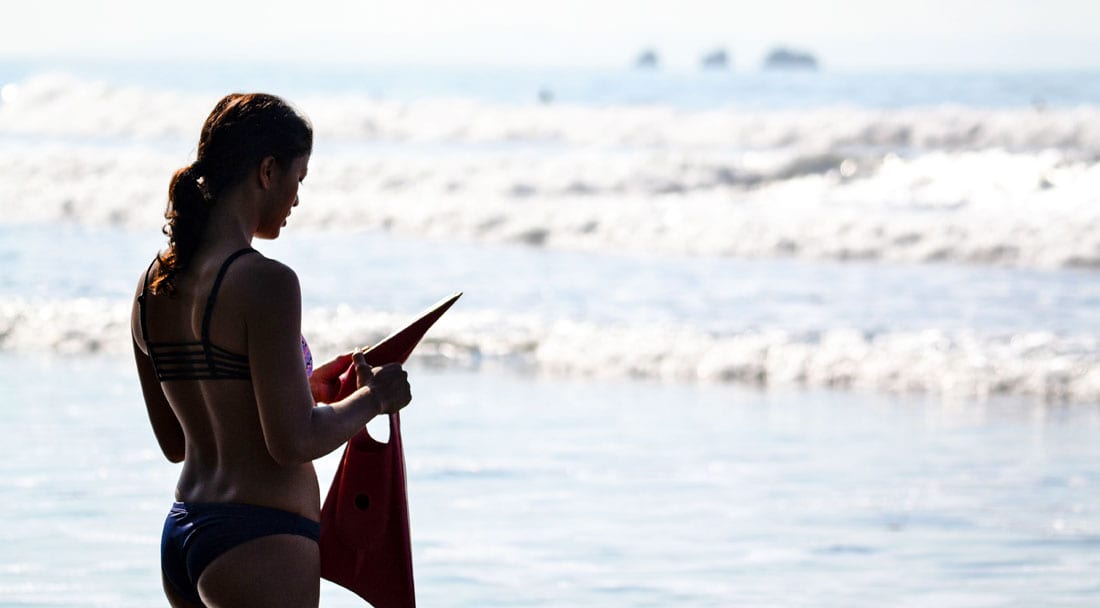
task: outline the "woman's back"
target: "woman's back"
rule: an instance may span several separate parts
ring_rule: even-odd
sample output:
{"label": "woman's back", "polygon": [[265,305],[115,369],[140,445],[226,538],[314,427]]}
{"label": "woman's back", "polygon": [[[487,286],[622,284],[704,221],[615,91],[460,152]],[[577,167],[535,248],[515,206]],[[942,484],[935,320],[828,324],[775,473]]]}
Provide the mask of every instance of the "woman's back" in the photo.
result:
{"label": "woman's back", "polygon": [[136,335],[143,337],[143,350],[150,356],[165,396],[182,429],[185,439],[185,459],[177,490],[177,499],[189,502],[238,502],[275,507],[311,517],[318,517],[319,491],[311,462],[289,467],[277,464],[268,451],[259,414],[248,354],[252,348],[263,348],[264,336],[249,336],[247,320],[251,278],[262,264],[273,263],[251,249],[228,251],[220,249],[208,252],[198,252],[186,272],[177,276],[175,297],[151,293],[143,276],[143,291],[139,296]]}

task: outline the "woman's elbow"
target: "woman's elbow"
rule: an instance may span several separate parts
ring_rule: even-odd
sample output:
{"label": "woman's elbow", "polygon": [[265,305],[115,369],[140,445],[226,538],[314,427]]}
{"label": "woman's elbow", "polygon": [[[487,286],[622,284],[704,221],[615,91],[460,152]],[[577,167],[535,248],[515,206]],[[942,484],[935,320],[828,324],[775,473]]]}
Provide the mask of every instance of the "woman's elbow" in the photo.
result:
{"label": "woman's elbow", "polygon": [[185,451],[183,447],[170,447],[162,446],[162,452],[169,462],[176,464],[183,462],[185,458]]}
{"label": "woman's elbow", "polygon": [[186,441],[181,428],[177,427],[170,432],[163,432],[155,433],[158,444],[163,454],[169,462],[176,463],[184,462],[186,450]]}
{"label": "woman's elbow", "polygon": [[300,442],[288,439],[283,441],[267,441],[268,452],[276,464],[282,467],[290,467],[300,465],[311,461],[312,460],[305,446],[300,444]]}

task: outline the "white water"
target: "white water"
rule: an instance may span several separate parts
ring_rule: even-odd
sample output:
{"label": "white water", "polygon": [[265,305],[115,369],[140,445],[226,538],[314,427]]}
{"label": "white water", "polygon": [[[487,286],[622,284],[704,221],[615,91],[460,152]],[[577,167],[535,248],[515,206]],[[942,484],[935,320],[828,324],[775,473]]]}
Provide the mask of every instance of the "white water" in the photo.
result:
{"label": "white water", "polygon": [[[820,151],[873,148],[967,150],[997,148],[1028,150],[1057,149],[1093,158],[1100,150],[1100,110],[1093,106],[1025,107],[994,109],[953,105],[883,109],[840,105],[772,111],[739,108],[733,101],[723,109],[690,110],[661,105],[631,106],[507,104],[437,97],[410,101],[396,101],[356,94],[328,94],[293,99],[311,117],[321,141],[399,141],[451,143],[532,142],[629,147],[773,149],[791,146]],[[60,137],[149,139],[192,138],[218,96],[131,86],[121,86],[56,74],[39,76],[4,86],[0,109],[0,134]]]}
{"label": "white water", "polygon": [[[925,267],[862,266],[574,254],[529,248],[418,242],[373,234],[338,236],[323,231],[256,246],[300,269],[306,295],[303,330],[316,351],[331,354],[380,339],[451,289],[468,291],[461,304],[437,325],[416,355],[436,365],[475,368],[509,366],[560,376],[629,377],[778,386],[825,386],[877,391],[930,393],[958,398],[1004,394],[1036,397],[1045,401],[1093,402],[1100,398],[1100,318],[1094,313],[1100,294],[1089,273],[944,268],[933,281]],[[126,262],[153,249],[147,244],[156,237],[126,231],[28,226],[0,230],[9,246],[0,248],[0,257],[21,270],[0,283],[0,351],[67,354],[129,353],[131,298],[137,277]],[[349,251],[366,263],[347,275]],[[74,267],[71,251],[95,252]],[[69,244],[67,248],[51,247],[51,233]],[[380,294],[376,285],[403,285]]]}
{"label": "white water", "polygon": [[[440,100],[399,103],[340,95],[301,100],[317,127],[318,147],[295,225],[327,229],[390,229],[409,235],[526,244],[590,251],[655,251],[674,254],[984,264],[1050,268],[1100,266],[1100,115],[1094,107],[989,110],[961,107],[908,108],[892,110],[836,107],[796,111],[684,110],[656,107],[510,106]],[[6,223],[70,221],[156,229],[164,204],[167,175],[191,161],[195,127],[212,100],[202,95],[124,87],[60,77],[41,77],[7,87],[0,117],[0,198]]]}
{"label": "white water", "polygon": [[[515,314],[451,312],[413,356],[438,365],[469,367],[500,364],[566,375],[654,378],[695,381],[732,381],[773,386],[800,385],[866,389],[887,392],[920,392],[961,397],[982,397],[994,394],[1028,395],[1055,401],[1100,402],[1100,347],[1093,336],[1065,338],[1043,331],[986,336],[970,331],[899,331],[871,334],[854,329],[833,328],[819,333],[750,330],[717,336],[685,326],[610,327],[596,324],[539,319]],[[129,304],[85,299],[59,302],[13,299],[0,301],[0,350],[67,354],[126,353],[129,349]],[[307,309],[302,328],[314,348],[326,353],[345,352],[383,337],[409,320],[400,315],[348,307]]]}

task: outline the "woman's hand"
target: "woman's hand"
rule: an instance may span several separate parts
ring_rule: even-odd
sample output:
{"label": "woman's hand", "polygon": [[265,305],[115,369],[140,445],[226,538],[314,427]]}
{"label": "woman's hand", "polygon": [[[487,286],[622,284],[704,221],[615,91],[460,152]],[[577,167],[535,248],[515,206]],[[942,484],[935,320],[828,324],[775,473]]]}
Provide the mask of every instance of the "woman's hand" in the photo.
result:
{"label": "woman's hand", "polygon": [[379,407],[379,414],[392,414],[404,408],[411,400],[411,388],[407,379],[407,373],[398,362],[372,368],[366,361],[361,351],[357,351],[353,354],[357,375],[358,387],[368,387],[371,393]]}
{"label": "woman's hand", "polygon": [[341,385],[340,380],[340,375],[347,370],[353,359],[352,352],[340,355],[319,367],[315,368],[309,379],[310,389],[315,403],[333,403],[338,397],[338,393]]}

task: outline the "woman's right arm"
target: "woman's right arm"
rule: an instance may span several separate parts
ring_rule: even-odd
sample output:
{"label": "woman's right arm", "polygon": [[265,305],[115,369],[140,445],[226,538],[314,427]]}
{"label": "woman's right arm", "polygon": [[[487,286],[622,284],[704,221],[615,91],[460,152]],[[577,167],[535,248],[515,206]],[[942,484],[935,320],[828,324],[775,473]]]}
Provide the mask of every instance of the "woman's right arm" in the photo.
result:
{"label": "woman's right arm", "polygon": [[411,400],[406,374],[399,365],[393,364],[372,370],[359,352],[354,358],[359,379],[359,388],[342,401],[315,407],[302,359],[300,339],[301,299],[299,282],[293,271],[281,263],[258,257],[250,266],[243,310],[248,336],[248,353],[254,390],[265,440],[270,454],[280,465],[286,466],[308,462],[327,454],[344,443],[376,415],[399,410]]}

